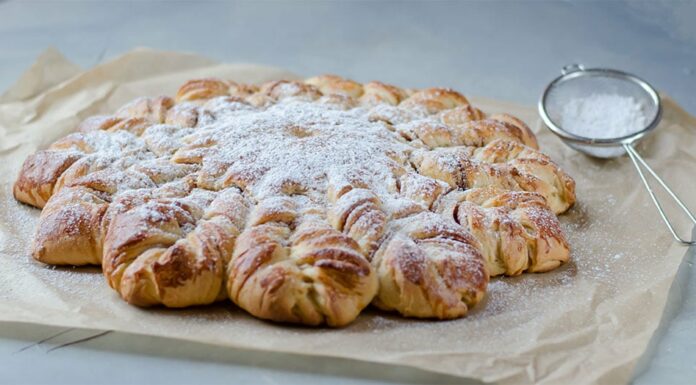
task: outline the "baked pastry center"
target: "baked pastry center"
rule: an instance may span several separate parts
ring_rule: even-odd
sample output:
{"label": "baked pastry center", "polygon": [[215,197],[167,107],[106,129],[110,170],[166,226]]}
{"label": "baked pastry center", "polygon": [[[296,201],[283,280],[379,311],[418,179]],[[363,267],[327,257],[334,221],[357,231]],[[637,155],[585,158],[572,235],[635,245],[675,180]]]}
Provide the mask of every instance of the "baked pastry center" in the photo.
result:
{"label": "baked pastry center", "polygon": [[256,317],[284,322],[338,326],[348,324],[369,304],[410,317],[450,319],[464,316],[484,295],[489,276],[551,271],[569,259],[569,248],[556,217],[575,203],[574,182],[548,157],[540,152],[534,135],[522,121],[504,114],[486,116],[457,92],[446,89],[406,90],[376,82],[362,84],[332,76],[321,76],[301,82],[276,80],[259,87],[214,79],[192,80],[183,85],[175,98],[140,98],[111,115],[88,118],[72,133],[27,158],[12,191],[20,201],[43,209],[32,247],[32,256],[43,263],[77,265],[100,264],[109,285],[125,300],[138,306],[163,305],[178,308],[228,299]]}
{"label": "baked pastry center", "polygon": [[213,189],[231,182],[244,188],[257,199],[279,195],[305,194],[317,199],[325,198],[329,180],[348,179],[359,180],[364,187],[383,195],[395,193],[396,176],[406,172],[411,147],[382,121],[369,121],[367,109],[361,107],[345,110],[336,105],[295,100],[273,104],[264,110],[240,103],[236,106],[225,103],[208,111],[212,117],[211,122],[200,127],[193,138],[187,138],[182,148],[174,157],[175,161],[186,161],[189,151],[202,156],[202,175]]}

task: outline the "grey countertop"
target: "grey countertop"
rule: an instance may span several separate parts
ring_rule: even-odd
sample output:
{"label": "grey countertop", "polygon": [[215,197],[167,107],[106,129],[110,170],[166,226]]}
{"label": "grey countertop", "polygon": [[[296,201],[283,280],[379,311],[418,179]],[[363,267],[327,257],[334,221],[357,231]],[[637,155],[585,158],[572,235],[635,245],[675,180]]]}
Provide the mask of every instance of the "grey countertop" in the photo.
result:
{"label": "grey countertop", "polygon": [[[0,91],[9,87],[43,50],[52,45],[82,67],[88,67],[138,46],[194,52],[222,61],[253,62],[279,66],[301,74],[336,73],[362,81],[376,79],[411,87],[446,85],[468,94],[534,104],[546,83],[557,75],[563,65],[575,62],[630,71],[644,78],[696,115],[696,2],[657,1],[643,2],[522,1],[397,3],[393,2],[304,2],[217,2],[207,3],[167,2],[39,2],[0,1]],[[0,383],[88,383],[150,382],[155,383],[461,383],[459,379],[407,368],[332,359],[317,359],[221,348],[164,339],[21,324],[0,324]],[[685,259],[671,293],[664,320],[636,374],[636,384],[690,384],[696,379],[696,270],[692,267],[695,257],[692,249]]]}

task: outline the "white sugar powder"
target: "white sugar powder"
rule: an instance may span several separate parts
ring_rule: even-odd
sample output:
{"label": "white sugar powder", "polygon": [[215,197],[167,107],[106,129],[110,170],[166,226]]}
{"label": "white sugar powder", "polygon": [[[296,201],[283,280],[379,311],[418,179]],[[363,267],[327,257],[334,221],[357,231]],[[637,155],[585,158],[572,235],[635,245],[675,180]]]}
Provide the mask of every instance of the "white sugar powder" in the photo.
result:
{"label": "white sugar powder", "polygon": [[646,127],[649,122],[645,110],[645,106],[640,103],[633,97],[614,94],[593,94],[588,97],[572,99],[564,105],[561,117],[561,124],[564,130],[583,137],[604,139],[622,137],[641,130]]}

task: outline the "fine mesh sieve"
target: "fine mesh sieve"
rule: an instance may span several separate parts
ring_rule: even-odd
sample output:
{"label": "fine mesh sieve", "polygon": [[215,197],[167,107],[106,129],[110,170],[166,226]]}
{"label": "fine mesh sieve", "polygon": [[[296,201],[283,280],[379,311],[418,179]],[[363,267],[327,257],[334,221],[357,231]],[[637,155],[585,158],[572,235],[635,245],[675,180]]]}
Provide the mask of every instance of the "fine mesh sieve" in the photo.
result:
{"label": "fine mesh sieve", "polygon": [[[695,225],[696,218],[669,187],[645,161],[635,149],[633,145],[656,128],[661,118],[662,111],[660,97],[653,87],[643,80],[633,75],[620,71],[600,68],[586,69],[581,65],[573,64],[563,68],[562,75],[553,80],[545,89],[539,102],[539,113],[546,126],[566,144],[576,150],[591,156],[601,158],[615,158],[627,153],[635,166],[642,181],[649,193],[661,216],[674,238],[683,245],[691,245],[696,244],[694,240],[689,241],[679,237],[668,218],[647,179],[644,170],[648,171],[674,200]],[[572,100],[585,99],[598,94],[618,95],[631,98],[636,101],[647,119],[644,127],[637,127],[629,134],[617,137],[586,137],[565,130],[562,126],[562,115],[564,106]]]}

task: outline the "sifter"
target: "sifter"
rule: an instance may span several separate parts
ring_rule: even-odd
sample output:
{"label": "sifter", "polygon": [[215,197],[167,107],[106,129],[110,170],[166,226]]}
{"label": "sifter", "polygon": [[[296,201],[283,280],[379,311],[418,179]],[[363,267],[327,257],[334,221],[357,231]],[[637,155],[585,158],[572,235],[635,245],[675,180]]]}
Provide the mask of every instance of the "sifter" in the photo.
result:
{"label": "sifter", "polygon": [[[677,234],[648,181],[644,169],[653,176],[695,225],[696,223],[694,215],[668,186],[647,163],[635,149],[634,145],[656,128],[661,118],[662,110],[660,97],[653,87],[645,81],[633,75],[617,70],[598,68],[587,69],[577,63],[562,68],[562,74],[551,82],[544,91],[538,105],[540,115],[546,126],[567,145],[578,151],[597,158],[613,158],[628,154],[651,198],[662,218],[675,240],[683,245],[695,245],[696,240],[685,240]],[[647,124],[624,136],[595,138],[582,136],[568,131],[561,126],[563,106],[570,100],[588,98],[595,94],[610,94],[631,97],[640,104],[647,119]]]}

